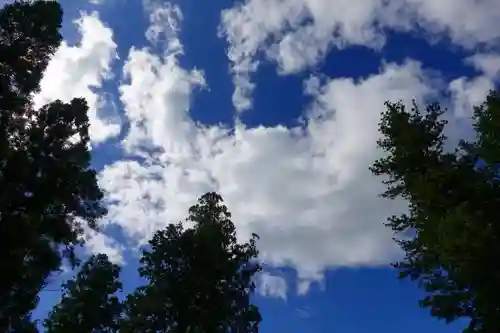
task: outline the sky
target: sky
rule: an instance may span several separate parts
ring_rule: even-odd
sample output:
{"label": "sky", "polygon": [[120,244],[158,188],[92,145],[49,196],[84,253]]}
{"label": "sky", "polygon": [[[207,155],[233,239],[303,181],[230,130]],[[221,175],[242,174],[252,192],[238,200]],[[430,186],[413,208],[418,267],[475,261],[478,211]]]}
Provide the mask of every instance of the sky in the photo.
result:
{"label": "sky", "polygon": [[[254,232],[261,236],[258,245],[265,272],[258,276],[255,299],[263,317],[261,332],[314,333],[411,332],[459,332],[465,322],[448,325],[431,317],[428,310],[417,307],[422,294],[414,283],[397,280],[397,273],[388,264],[403,256],[392,240],[392,232],[382,224],[389,215],[405,212],[406,203],[379,198],[385,187],[367,168],[381,153],[376,146],[379,119],[386,100],[424,103],[438,101],[448,108],[446,132],[451,148],[458,138],[472,136],[470,118],[472,106],[482,102],[488,90],[496,86],[500,78],[500,0],[225,0],[213,1],[191,0],[60,0],[64,10],[63,43],[50,62],[34,100],[38,106],[56,99],[87,98],[90,108],[93,167],[97,170],[110,214],[99,222],[102,231],[84,230],[87,243],[82,253],[105,252],[115,262],[123,265],[122,279],[128,292],[141,283],[136,274],[139,249],[156,230],[185,218],[189,207],[206,191],[219,191],[232,214],[240,242],[245,240]],[[43,292],[34,318],[43,318],[60,296],[57,285],[75,273],[66,270]]]}

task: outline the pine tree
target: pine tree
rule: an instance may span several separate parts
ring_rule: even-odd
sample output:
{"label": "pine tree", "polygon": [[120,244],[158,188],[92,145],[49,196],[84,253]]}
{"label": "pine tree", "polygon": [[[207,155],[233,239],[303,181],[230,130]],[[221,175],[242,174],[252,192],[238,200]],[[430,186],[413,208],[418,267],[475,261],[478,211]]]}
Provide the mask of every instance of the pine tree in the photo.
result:
{"label": "pine tree", "polygon": [[217,193],[206,193],[190,208],[188,221],[194,223],[194,228],[184,228],[182,224],[170,225],[165,229],[157,232],[149,243],[150,249],[144,250],[141,261],[142,266],[139,270],[141,276],[147,280],[148,284],[137,289],[126,301],[126,315],[121,332],[147,333],[152,332],[202,332],[209,333],[230,332],[235,333],[258,332],[258,326],[261,319],[257,307],[251,304],[250,297],[255,287],[251,277],[261,269],[255,259],[258,253],[255,242],[257,237],[255,234],[248,243],[237,244],[235,227],[231,219],[231,215]]}
{"label": "pine tree", "polygon": [[380,125],[382,137],[378,144],[388,155],[376,161],[371,168],[374,174],[386,177],[387,191],[382,195],[388,199],[403,198],[409,202],[409,213],[390,217],[387,224],[398,234],[397,241],[405,253],[405,258],[394,265],[400,272],[400,277],[416,280],[426,293],[426,297],[420,301],[421,306],[429,308],[433,316],[451,322],[461,318],[471,319],[465,332],[478,332],[491,333],[500,332],[500,269],[496,266],[500,255],[500,215],[498,211],[500,204],[499,164],[500,160],[500,92],[491,91],[484,104],[474,107],[473,118],[476,137],[472,142],[462,141],[453,152],[445,150],[446,138],[443,132],[446,122],[441,118],[445,111],[437,104],[429,105],[423,113],[416,104],[410,111],[401,103],[388,103]]}
{"label": "pine tree", "polygon": [[60,33],[62,14],[61,6],[54,1],[16,1],[3,7],[0,11],[0,268],[2,275],[0,282],[0,332],[19,332],[29,316],[29,312],[36,306],[39,292],[52,272],[59,270],[63,256],[74,261],[73,247],[81,243],[82,222],[94,228],[96,220],[106,212],[101,205],[102,193],[97,185],[96,172],[89,167],[90,161],[87,108],[84,99],[75,99],[68,103],[56,101],[37,110],[33,108],[32,97],[39,89],[40,80],[49,60],[62,41]]}
{"label": "pine tree", "polygon": [[65,333],[69,332],[76,333],[109,333],[118,332],[119,324],[122,312],[122,305],[116,293],[122,289],[122,284],[119,279],[120,267],[111,263],[106,255],[102,254],[98,254],[90,257],[77,275],[75,280],[71,280],[63,285],[63,295],[59,304],[54,307],[49,316],[43,323],[47,333]]}

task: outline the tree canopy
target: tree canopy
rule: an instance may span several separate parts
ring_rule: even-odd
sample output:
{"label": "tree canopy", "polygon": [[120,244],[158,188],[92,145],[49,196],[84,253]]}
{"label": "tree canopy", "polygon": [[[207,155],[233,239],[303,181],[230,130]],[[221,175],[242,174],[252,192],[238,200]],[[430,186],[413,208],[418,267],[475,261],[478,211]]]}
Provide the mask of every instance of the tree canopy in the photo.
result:
{"label": "tree canopy", "polygon": [[491,333],[500,331],[500,271],[497,267],[497,260],[500,256],[500,216],[497,211],[500,206],[500,184],[498,176],[500,157],[500,93],[492,90],[484,103],[474,108],[473,117],[476,138],[470,141],[462,140],[454,150],[445,149],[446,137],[444,133],[445,121],[441,118],[445,110],[438,104],[432,104],[422,111],[415,103],[410,110],[402,103],[387,103],[380,125],[381,138],[377,144],[386,152],[386,156],[376,161],[371,168],[374,174],[384,176],[389,189],[382,195],[388,199],[404,198],[410,206],[407,214],[389,217],[387,225],[398,235],[397,241],[405,253],[405,258],[394,265],[400,272],[400,277],[416,280],[426,292],[426,297],[421,300],[421,305],[430,309],[432,315],[450,322],[460,318],[471,319],[465,332],[484,332]]}
{"label": "tree canopy", "polygon": [[195,225],[191,228],[186,228],[180,223],[156,232],[149,243],[150,248],[144,250],[141,260],[140,275],[148,281],[147,285],[138,288],[125,302],[126,314],[122,332],[202,332],[213,333],[232,332],[236,333],[257,332],[261,318],[258,310],[249,300],[255,286],[252,277],[261,269],[256,259],[258,253],[255,242],[257,236],[253,235],[248,243],[241,244],[237,243],[235,227],[230,219],[231,215],[217,193],[209,192],[200,197],[197,204],[190,208],[187,221]]}
{"label": "tree canopy", "polygon": [[65,333],[69,332],[78,333],[93,333],[91,332],[107,333],[118,332],[122,309],[122,304],[116,293],[122,289],[122,284],[119,279],[120,267],[111,263],[106,255],[102,254],[92,255],[84,264],[74,280],[69,281],[63,285],[63,295],[60,302],[53,309],[44,323],[45,328],[47,333]]}
{"label": "tree canopy", "polygon": [[171,224],[164,229],[156,232],[141,255],[139,274],[146,282],[121,301],[117,296],[122,287],[119,277],[120,268],[110,262],[105,255],[93,255],[83,266],[75,279],[67,282],[63,287],[63,297],[43,323],[47,333],[80,332],[122,332],[147,333],[151,332],[188,333],[257,333],[261,318],[259,310],[249,299],[255,289],[253,277],[261,268],[256,258],[258,253],[255,243],[257,236],[253,235],[249,241],[241,244],[237,242],[235,226],[230,219],[231,216],[218,193],[209,192],[200,197],[197,204],[191,207],[185,223]]}
{"label": "tree canopy", "polygon": [[102,193],[97,184],[96,173],[90,166],[88,106],[83,99],[75,99],[68,103],[56,101],[36,110],[32,102],[33,94],[38,91],[41,78],[50,58],[61,43],[61,32],[62,8],[56,1],[16,1],[3,7],[0,11],[0,235],[0,269],[3,273],[0,283],[0,332],[18,332],[32,309],[36,306],[39,293],[51,273],[58,270],[64,257],[74,259],[73,250],[75,245],[80,244],[83,223],[95,228],[95,221],[104,214],[105,210],[101,204]]}

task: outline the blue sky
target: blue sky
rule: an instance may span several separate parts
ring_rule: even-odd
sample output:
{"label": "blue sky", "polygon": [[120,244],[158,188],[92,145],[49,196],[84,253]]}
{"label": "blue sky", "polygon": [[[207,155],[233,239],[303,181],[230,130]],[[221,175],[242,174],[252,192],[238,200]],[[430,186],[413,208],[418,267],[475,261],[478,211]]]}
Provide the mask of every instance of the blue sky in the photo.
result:
{"label": "blue sky", "polygon": [[[461,324],[446,325],[434,319],[416,303],[422,294],[410,281],[399,281],[388,263],[401,256],[383,222],[388,215],[404,211],[404,202],[387,202],[377,197],[384,187],[368,170],[369,164],[381,154],[375,147],[378,120],[385,100],[440,101],[449,108],[447,133],[452,141],[471,134],[469,119],[471,106],[482,101],[488,90],[496,85],[500,76],[500,32],[495,28],[500,19],[498,0],[478,2],[470,0],[407,0],[383,1],[309,0],[183,1],[145,0],[102,0],[98,3],[64,0],[65,18],[63,32],[65,42],[51,62],[42,81],[42,92],[34,99],[40,104],[58,98],[86,97],[91,107],[93,162],[111,212],[101,223],[103,233],[86,230],[88,242],[84,252],[105,252],[124,266],[122,277],[128,292],[140,283],[136,275],[137,248],[157,229],[182,219],[198,196],[211,189],[220,192],[231,210],[242,241],[253,231],[261,235],[259,246],[266,271],[257,279],[258,289],[255,298],[263,314],[262,332],[458,332]],[[58,298],[57,284],[71,275],[71,271],[60,275],[44,292],[34,317],[42,318]]]}

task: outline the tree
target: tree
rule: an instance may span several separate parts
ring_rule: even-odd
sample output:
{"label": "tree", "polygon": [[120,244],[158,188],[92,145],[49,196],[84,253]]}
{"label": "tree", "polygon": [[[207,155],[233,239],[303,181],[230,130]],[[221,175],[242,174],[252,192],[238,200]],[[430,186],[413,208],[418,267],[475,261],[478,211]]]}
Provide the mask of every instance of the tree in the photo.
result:
{"label": "tree", "polygon": [[91,332],[108,333],[117,332],[122,310],[122,305],[115,293],[122,289],[122,284],[119,279],[120,269],[118,265],[111,263],[106,255],[102,254],[98,254],[90,257],[77,275],[75,280],[69,281],[63,285],[63,295],[59,304],[54,307],[49,316],[43,323],[47,333],[65,333],[69,332],[78,333],[93,333]]}
{"label": "tree", "polygon": [[174,332],[178,333],[195,332],[215,333],[222,332],[244,333],[249,332],[258,332],[258,326],[261,319],[258,309],[250,303],[250,296],[255,287],[252,278],[260,269],[260,265],[255,260],[258,254],[255,243],[257,236],[253,235],[248,243],[237,244],[235,227],[231,219],[231,215],[217,193],[207,193],[199,198],[198,203],[190,208],[187,221],[194,223],[194,227],[185,229],[182,224],[170,225],[165,229],[157,232],[149,243],[151,248],[142,252],[140,275],[148,281],[147,285],[140,287],[127,298],[125,316],[121,332]]}
{"label": "tree", "polygon": [[386,103],[387,108],[380,123],[382,138],[378,144],[388,155],[372,164],[371,170],[374,174],[386,177],[387,190],[382,196],[390,199],[401,198],[406,199],[410,207],[407,214],[389,217],[387,225],[398,235],[397,241],[405,253],[405,258],[394,265],[400,272],[400,278],[409,278],[418,282],[426,292],[426,297],[421,300],[420,305],[430,309],[432,315],[450,322],[460,318],[471,319],[465,332],[482,332],[491,333],[500,331],[500,270],[497,265],[500,254],[500,215],[498,211],[500,200],[499,164],[500,160],[500,93],[491,91],[484,103],[474,108],[473,119],[476,138],[469,142],[462,140],[454,151],[450,152],[445,148],[446,138],[443,132],[446,122],[441,118],[445,111],[437,104],[429,105],[423,113],[416,104],[410,111],[401,103]]}
{"label": "tree", "polygon": [[82,225],[87,224],[94,229],[97,219],[106,213],[101,204],[102,193],[97,184],[95,171],[89,167],[90,161],[87,108],[84,99],[75,99],[68,103],[56,101],[35,111],[31,98],[39,89],[39,82],[50,58],[60,44],[62,12],[60,5],[54,1],[17,1],[0,9],[0,270],[2,274],[0,281],[0,332],[19,332],[38,300],[38,294],[51,273],[59,269],[62,258],[68,258],[74,264],[74,247],[81,243]]}

